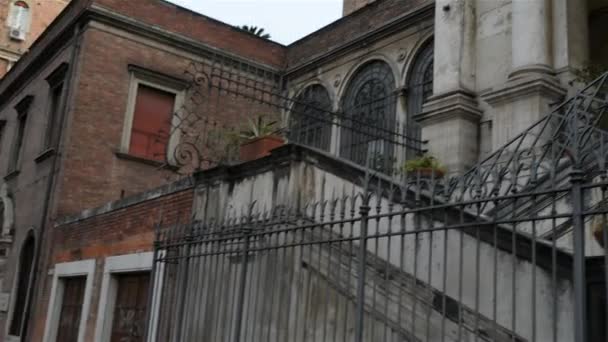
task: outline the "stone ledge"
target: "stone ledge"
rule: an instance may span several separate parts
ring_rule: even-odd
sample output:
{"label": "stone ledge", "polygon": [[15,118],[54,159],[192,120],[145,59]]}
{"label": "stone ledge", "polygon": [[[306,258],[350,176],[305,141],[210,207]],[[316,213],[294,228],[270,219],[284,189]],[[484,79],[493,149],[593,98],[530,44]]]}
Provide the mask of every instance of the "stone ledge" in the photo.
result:
{"label": "stone ledge", "polygon": [[564,89],[556,78],[548,75],[536,75],[533,77],[525,77],[513,79],[506,83],[506,85],[499,89],[489,91],[480,95],[482,100],[493,106],[502,104],[506,102],[510,102],[518,98],[524,98],[534,96],[542,96],[557,99],[564,97],[567,93],[566,89]]}
{"label": "stone ledge", "polygon": [[415,116],[413,118],[424,126],[428,124],[447,121],[453,119],[462,119],[477,122],[481,119],[482,111],[477,107],[477,102],[472,94],[463,90],[456,91],[442,94],[431,97],[429,102],[424,105],[424,109],[422,113]]}

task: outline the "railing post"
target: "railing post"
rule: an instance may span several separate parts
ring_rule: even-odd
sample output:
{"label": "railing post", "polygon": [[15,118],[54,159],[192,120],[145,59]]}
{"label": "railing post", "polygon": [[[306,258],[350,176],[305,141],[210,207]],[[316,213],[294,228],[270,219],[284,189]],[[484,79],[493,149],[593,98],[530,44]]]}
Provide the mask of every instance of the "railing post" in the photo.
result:
{"label": "railing post", "polygon": [[363,342],[364,319],[365,313],[365,289],[366,267],[367,251],[368,229],[368,220],[370,209],[368,196],[364,196],[363,203],[360,209],[361,220],[360,243],[358,257],[359,265],[358,276],[357,303],[355,339],[355,342]]}
{"label": "railing post", "polygon": [[[192,236],[190,231],[188,231],[183,238],[184,246],[176,247],[180,249],[183,248],[184,252],[184,261],[182,278],[180,280],[176,285],[181,283],[181,290],[178,308],[178,313],[176,316],[176,324],[179,328],[176,329],[176,337],[174,341],[181,342],[183,337],[183,333],[188,329],[187,322],[184,318],[187,303],[186,302],[186,297],[188,292],[190,260]],[[188,229],[187,225],[184,229]],[[180,258],[178,258],[178,266]]]}
{"label": "railing post", "polygon": [[247,227],[244,227],[244,234],[243,254],[241,263],[241,267],[242,267],[238,294],[235,327],[234,342],[240,342],[241,338],[242,324],[246,289],[248,269],[248,258],[250,245],[251,231],[252,217],[250,212],[247,223]]}
{"label": "railing post", "polygon": [[585,228],[583,216],[583,200],[582,191],[583,173],[578,169],[571,171],[571,176],[573,212],[573,261],[574,297],[574,310],[575,342],[585,342],[587,336],[586,313],[586,271],[585,266],[586,262],[585,251]]}

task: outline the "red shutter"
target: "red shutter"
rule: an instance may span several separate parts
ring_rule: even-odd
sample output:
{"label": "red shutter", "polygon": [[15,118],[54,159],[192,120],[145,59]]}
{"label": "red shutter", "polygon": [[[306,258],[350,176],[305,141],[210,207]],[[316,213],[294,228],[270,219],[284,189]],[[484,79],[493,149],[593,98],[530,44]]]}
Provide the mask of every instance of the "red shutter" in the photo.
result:
{"label": "red shutter", "polygon": [[165,161],[166,150],[170,134],[171,122],[175,101],[175,95],[167,92],[143,85],[139,85],[137,95],[133,119],[130,146],[130,154],[147,159],[159,161]]}

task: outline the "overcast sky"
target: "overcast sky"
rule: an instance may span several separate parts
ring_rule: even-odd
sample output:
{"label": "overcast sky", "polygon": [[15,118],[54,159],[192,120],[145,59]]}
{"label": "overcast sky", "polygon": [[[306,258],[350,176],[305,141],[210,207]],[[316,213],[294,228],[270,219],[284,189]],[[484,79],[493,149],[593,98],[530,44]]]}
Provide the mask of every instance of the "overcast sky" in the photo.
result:
{"label": "overcast sky", "polygon": [[342,0],[168,0],[175,3],[232,25],[252,25],[262,27],[271,35],[273,40],[283,44],[289,44],[340,18],[342,13]]}

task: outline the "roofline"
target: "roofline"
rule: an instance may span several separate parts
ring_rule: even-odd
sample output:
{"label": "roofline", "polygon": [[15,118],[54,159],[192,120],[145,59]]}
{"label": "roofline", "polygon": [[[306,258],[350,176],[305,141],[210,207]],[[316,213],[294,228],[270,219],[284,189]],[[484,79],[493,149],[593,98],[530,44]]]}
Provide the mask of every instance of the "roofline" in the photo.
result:
{"label": "roofline", "polygon": [[328,24],[313,32],[312,32],[305,36],[287,45],[288,48],[298,45],[307,40],[311,39],[315,36],[329,30],[335,26],[339,25],[341,22],[351,18],[358,15],[361,15],[374,7],[377,7],[379,3],[383,2],[385,0],[377,0],[372,3],[366,5],[356,10],[345,16],[344,15],[340,18]]}
{"label": "roofline", "polygon": [[[394,34],[405,27],[409,27],[417,24],[421,21],[432,19],[434,14],[435,4],[433,1],[390,21],[385,22],[380,26],[340,45],[335,47],[328,51],[319,55],[313,56],[308,59],[293,65],[287,65],[285,72],[285,77],[291,77],[300,73],[305,72],[312,66],[326,61],[331,58],[347,53],[352,50],[358,48],[362,42],[369,41],[375,41]],[[362,12],[363,8],[356,12]],[[292,48],[291,44],[288,48]]]}
{"label": "roofline", "polygon": [[223,21],[217,19],[179,5],[168,1],[169,0],[156,0],[167,5],[175,7],[181,10],[192,14],[199,17],[205,18],[205,19],[216,23],[230,28],[234,31],[240,33],[249,35],[259,40],[267,43],[271,43],[278,46],[283,48],[287,48],[289,46],[270,39],[266,39],[240,29],[234,25],[229,24]]}
{"label": "roofline", "polygon": [[[53,44],[57,44],[60,39],[65,39],[65,44],[69,42],[68,33],[74,29],[79,24],[83,25],[86,21],[107,18],[114,22],[121,18],[120,13],[116,13],[102,6],[94,6],[94,0],[73,0],[68,5],[40,36],[33,42],[29,49],[0,81],[0,111],[8,101],[27,82],[20,82],[29,74],[35,72],[34,63],[39,62],[41,57],[46,56],[45,60],[50,60],[49,56],[54,56],[57,51],[46,48]],[[191,45],[195,48],[204,48],[210,52],[243,62],[257,68],[264,69],[280,74],[284,71],[284,67],[272,66],[256,60],[251,60],[234,52],[227,51],[168,30],[164,30],[170,33],[172,39],[180,38],[181,43]],[[215,22],[230,28],[236,33],[254,37],[267,44],[275,45],[285,49],[286,47],[278,43],[252,35],[233,26],[219,21],[196,12],[163,0],[155,0],[161,3],[166,4]],[[138,29],[145,29],[153,35],[161,35],[160,30],[153,30],[152,25],[136,25]],[[75,7],[80,5],[82,9],[72,14]],[[131,23],[141,23],[136,17]],[[60,26],[65,26],[62,30],[56,31]],[[69,34],[69,38],[73,38],[73,34]]]}

